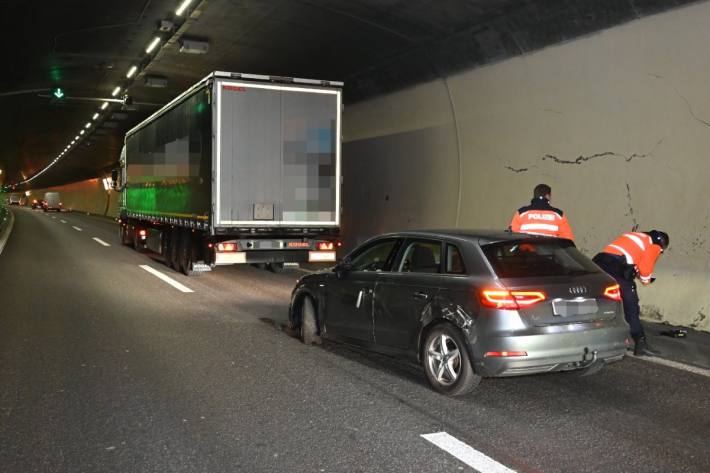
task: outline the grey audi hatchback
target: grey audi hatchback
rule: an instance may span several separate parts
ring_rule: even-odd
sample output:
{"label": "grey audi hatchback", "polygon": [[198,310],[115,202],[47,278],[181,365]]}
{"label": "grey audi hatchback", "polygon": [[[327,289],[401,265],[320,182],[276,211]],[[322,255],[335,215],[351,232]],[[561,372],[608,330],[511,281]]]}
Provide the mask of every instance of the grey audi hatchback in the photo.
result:
{"label": "grey audi hatchback", "polygon": [[452,396],[465,394],[475,388],[484,377],[498,377],[571,370],[596,370],[607,363],[621,360],[625,354],[628,328],[623,316],[618,285],[568,240],[504,232],[466,230],[401,232],[382,235],[365,242],[331,270],[303,276],[292,293],[289,315],[291,327],[299,330],[304,343],[318,342],[321,337],[359,346],[389,355],[406,357],[421,364],[432,387],[438,391]]}

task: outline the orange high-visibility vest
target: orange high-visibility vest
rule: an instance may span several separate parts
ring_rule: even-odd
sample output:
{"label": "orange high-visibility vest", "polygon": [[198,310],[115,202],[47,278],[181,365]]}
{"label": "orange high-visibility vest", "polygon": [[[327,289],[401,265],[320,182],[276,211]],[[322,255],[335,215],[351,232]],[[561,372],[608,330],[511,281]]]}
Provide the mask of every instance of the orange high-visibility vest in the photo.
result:
{"label": "orange high-visibility vest", "polygon": [[627,264],[636,266],[640,279],[645,283],[650,282],[655,264],[662,250],[661,246],[654,244],[651,237],[645,233],[637,232],[628,232],[621,235],[615,240],[604,248],[603,252],[625,257]]}
{"label": "orange high-visibility vest", "polygon": [[513,232],[518,232],[532,234],[565,238],[572,240],[574,237],[568,221],[561,210],[555,208],[548,205],[533,205],[521,208],[517,211],[512,220],[510,225]]}

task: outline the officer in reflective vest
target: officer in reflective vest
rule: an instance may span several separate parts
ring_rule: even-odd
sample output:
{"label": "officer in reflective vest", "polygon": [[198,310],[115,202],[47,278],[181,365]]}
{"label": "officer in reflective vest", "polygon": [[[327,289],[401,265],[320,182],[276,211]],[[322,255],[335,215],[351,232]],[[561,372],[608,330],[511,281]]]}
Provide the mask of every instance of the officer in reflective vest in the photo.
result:
{"label": "officer in reflective vest", "polygon": [[513,232],[525,233],[538,235],[559,237],[573,240],[573,234],[568,221],[562,210],[555,208],[550,205],[551,195],[551,187],[545,184],[538,184],[534,190],[534,195],[529,206],[521,207],[516,213],[511,221],[510,228]]}
{"label": "officer in reflective vest", "polygon": [[658,355],[660,353],[649,346],[639,317],[640,309],[635,278],[639,279],[645,286],[656,280],[652,276],[655,263],[660,254],[668,247],[669,237],[667,233],[655,229],[648,232],[628,232],[621,235],[593,258],[594,262],[617,281],[620,288],[625,318],[630,327],[630,333],[635,342],[634,354],[640,356]]}

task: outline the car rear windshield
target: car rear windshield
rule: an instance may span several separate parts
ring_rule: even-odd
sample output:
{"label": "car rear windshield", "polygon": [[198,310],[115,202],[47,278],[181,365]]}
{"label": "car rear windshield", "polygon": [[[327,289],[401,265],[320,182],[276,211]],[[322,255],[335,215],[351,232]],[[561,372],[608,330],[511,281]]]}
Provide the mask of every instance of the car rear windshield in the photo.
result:
{"label": "car rear windshield", "polygon": [[575,275],[594,273],[599,271],[596,265],[579,251],[570,240],[532,239],[501,242],[482,246],[483,251],[498,277],[507,278],[556,276]]}

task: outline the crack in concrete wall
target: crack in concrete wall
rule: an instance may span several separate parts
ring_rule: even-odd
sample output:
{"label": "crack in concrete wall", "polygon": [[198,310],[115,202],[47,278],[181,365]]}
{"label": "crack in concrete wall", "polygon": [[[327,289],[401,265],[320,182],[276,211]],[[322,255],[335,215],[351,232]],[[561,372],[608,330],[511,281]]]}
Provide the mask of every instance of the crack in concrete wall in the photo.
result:
{"label": "crack in concrete wall", "polygon": [[698,313],[698,317],[697,317],[690,323],[690,327],[695,328],[697,328],[707,317],[708,316],[701,311],[705,308],[699,310]]}
{"label": "crack in concrete wall", "polygon": [[529,170],[529,168],[521,168],[517,169],[510,166],[505,166],[505,168],[515,173],[520,173],[525,172]]}
{"label": "crack in concrete wall", "polygon": [[637,231],[639,227],[638,223],[635,216],[633,207],[632,203],[632,199],[630,185],[627,181],[626,183],[627,195],[627,200],[629,211],[624,215],[632,217],[633,225],[631,231]]}

